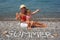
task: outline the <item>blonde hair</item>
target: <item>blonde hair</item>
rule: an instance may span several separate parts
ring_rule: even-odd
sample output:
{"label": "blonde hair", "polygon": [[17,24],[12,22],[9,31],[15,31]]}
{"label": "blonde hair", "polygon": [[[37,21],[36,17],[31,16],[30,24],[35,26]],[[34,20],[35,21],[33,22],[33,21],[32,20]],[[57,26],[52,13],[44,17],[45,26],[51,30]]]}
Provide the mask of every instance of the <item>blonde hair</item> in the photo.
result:
{"label": "blonde hair", "polygon": [[31,14],[31,10],[27,10],[27,14]]}

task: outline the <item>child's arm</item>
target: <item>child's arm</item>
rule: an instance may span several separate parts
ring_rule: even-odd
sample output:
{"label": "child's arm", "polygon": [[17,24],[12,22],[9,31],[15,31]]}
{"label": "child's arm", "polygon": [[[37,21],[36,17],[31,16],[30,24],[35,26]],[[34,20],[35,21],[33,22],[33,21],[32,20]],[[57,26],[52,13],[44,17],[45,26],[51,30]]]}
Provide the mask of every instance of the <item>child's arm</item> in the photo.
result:
{"label": "child's arm", "polygon": [[32,14],[34,14],[40,11],[38,8],[36,11],[32,12]]}
{"label": "child's arm", "polygon": [[16,20],[20,19],[19,18],[19,14],[17,12],[16,14]]}

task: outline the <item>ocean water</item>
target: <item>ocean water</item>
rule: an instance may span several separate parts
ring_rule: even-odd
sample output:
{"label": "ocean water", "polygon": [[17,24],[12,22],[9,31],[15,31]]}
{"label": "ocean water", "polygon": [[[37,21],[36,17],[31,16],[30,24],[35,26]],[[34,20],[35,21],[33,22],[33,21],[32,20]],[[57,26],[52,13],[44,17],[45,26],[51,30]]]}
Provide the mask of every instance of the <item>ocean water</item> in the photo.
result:
{"label": "ocean water", "polygon": [[41,17],[44,18],[42,17],[49,18],[60,18],[60,0],[0,0],[0,18],[4,18],[9,17],[14,18],[17,11],[18,13],[20,11],[19,7],[21,4],[25,4],[27,7],[29,9],[33,11],[37,9],[41,9],[39,10],[41,11],[34,15],[37,16]]}

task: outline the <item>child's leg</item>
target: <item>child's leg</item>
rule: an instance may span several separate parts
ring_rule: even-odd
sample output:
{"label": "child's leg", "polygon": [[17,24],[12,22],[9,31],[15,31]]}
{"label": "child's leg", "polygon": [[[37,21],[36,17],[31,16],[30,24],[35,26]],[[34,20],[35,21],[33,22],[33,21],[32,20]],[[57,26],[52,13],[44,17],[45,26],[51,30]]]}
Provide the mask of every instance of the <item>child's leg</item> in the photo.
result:
{"label": "child's leg", "polygon": [[38,22],[34,22],[34,26],[43,28],[47,27],[47,25],[43,23]]}
{"label": "child's leg", "polygon": [[42,24],[40,25],[36,24],[37,28],[38,27],[44,28],[48,26],[46,24]]}
{"label": "child's leg", "polygon": [[29,21],[28,24],[28,29],[31,29],[31,25],[32,26],[43,28],[46,28],[48,26],[46,24],[38,22],[33,21]]}
{"label": "child's leg", "polygon": [[30,21],[26,21],[26,22],[28,25],[28,27],[26,28],[31,29],[31,25]]}

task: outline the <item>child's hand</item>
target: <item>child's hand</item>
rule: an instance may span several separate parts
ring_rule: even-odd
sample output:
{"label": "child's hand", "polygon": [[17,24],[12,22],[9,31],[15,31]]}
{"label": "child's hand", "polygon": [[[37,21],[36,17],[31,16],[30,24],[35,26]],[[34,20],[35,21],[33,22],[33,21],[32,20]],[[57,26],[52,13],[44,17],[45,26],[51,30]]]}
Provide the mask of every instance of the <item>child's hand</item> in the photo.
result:
{"label": "child's hand", "polygon": [[36,10],[33,12],[31,13],[34,14],[40,11],[38,8],[37,10]]}
{"label": "child's hand", "polygon": [[30,30],[33,28],[29,27],[26,29]]}
{"label": "child's hand", "polygon": [[18,16],[18,13],[16,13],[16,16]]}
{"label": "child's hand", "polygon": [[39,12],[41,10],[38,9],[35,11]]}

